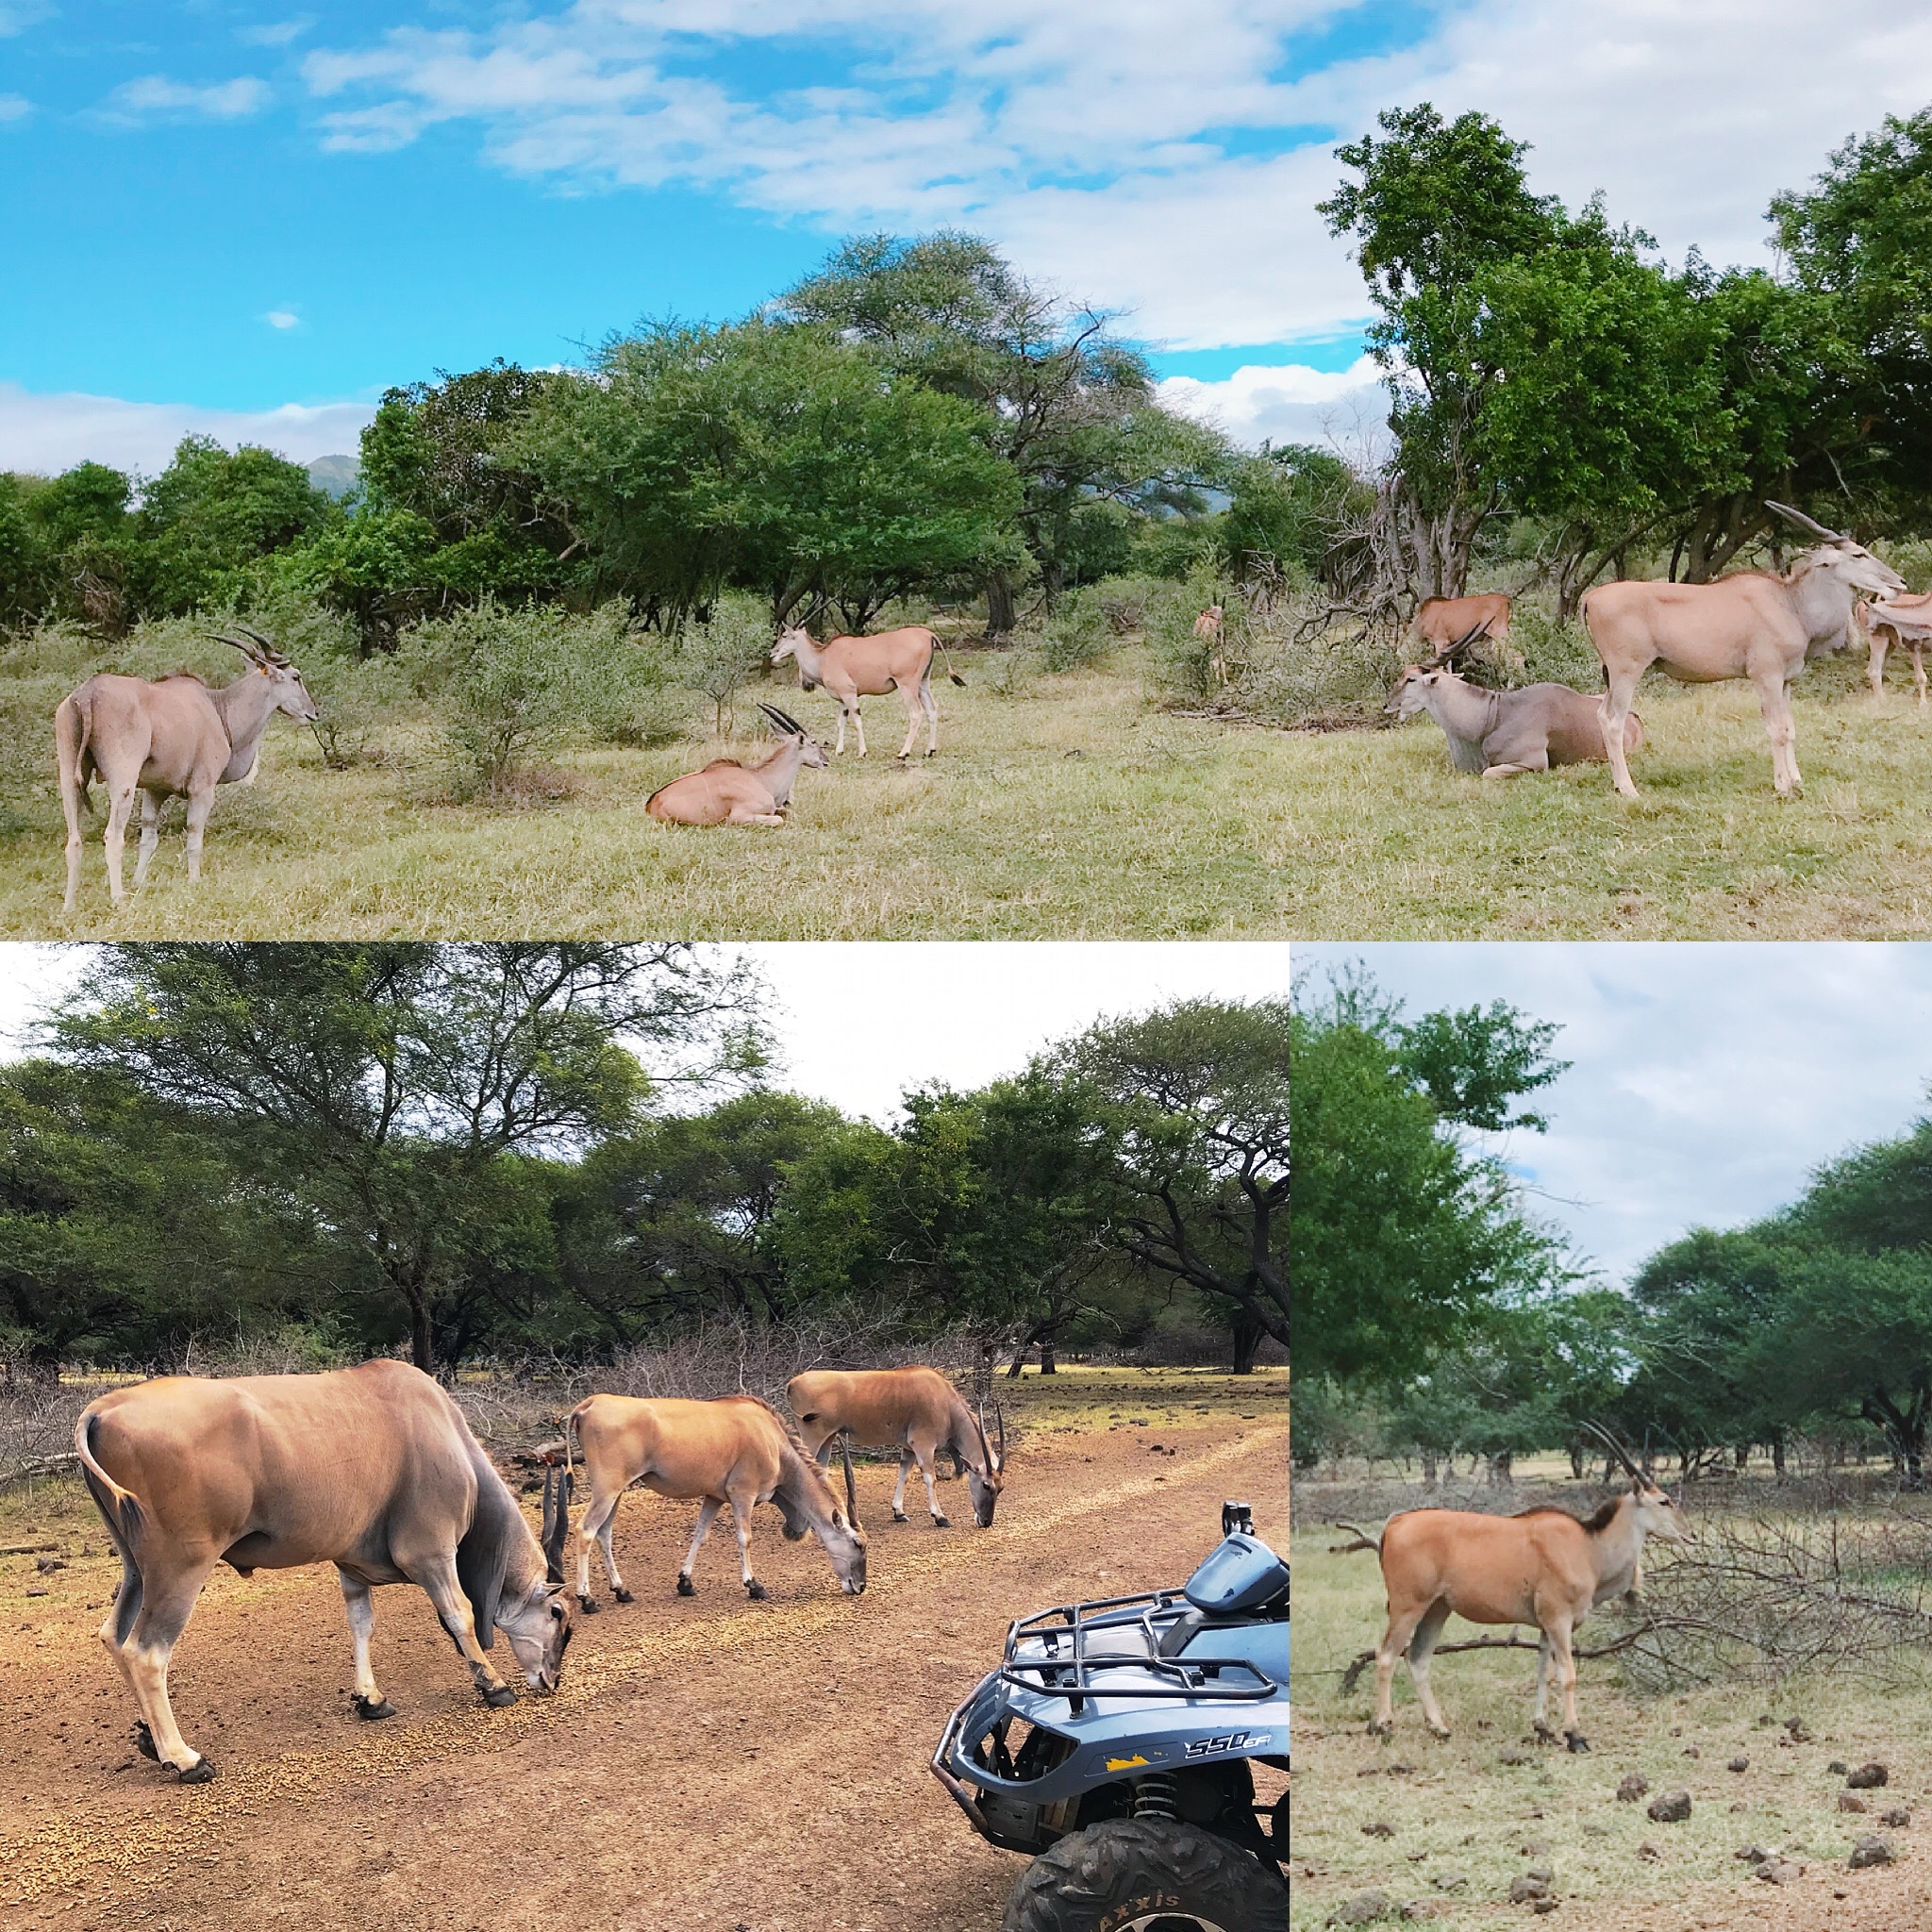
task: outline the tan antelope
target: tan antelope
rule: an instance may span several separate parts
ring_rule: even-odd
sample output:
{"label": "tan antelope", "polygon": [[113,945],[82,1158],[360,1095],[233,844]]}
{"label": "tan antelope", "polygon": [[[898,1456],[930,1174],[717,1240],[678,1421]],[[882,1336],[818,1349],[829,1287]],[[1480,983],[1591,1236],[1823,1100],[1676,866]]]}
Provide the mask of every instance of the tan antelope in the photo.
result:
{"label": "tan antelope", "polygon": [[1874,697],[1884,698],[1884,668],[1889,648],[1895,645],[1909,652],[1918,703],[1923,708],[1927,704],[1927,680],[1924,663],[1924,650],[1932,641],[1932,593],[1895,595],[1868,605],[1862,601],[1855,607],[1854,621],[1869,646],[1868,676]]}
{"label": "tan antelope", "polygon": [[1217,682],[1225,685],[1228,681],[1228,670],[1224,650],[1224,607],[1218,601],[1206,609],[1194,620],[1193,630],[1195,637],[1208,647],[1208,670]]}
{"label": "tan antelope", "polygon": [[213,1766],[181,1738],[168,1697],[169,1659],[204,1584],[222,1561],[245,1577],[257,1569],[334,1562],[344,1597],[354,1650],[355,1708],[365,1720],[392,1716],[369,1665],[373,1586],[408,1581],[424,1589],[488,1706],[508,1706],[516,1695],[486,1657],[499,1626],[532,1690],[555,1690],[572,1629],[560,1568],[567,1516],[546,1491],[546,1550],[452,1400],[428,1375],[397,1361],[376,1360],[341,1372],[220,1379],[165,1377],[116,1390],[87,1406],[74,1436],[81,1471],[123,1563],[122,1582],[100,1635],[138,1704],[137,1746],[192,1784],[213,1776]]}
{"label": "tan antelope", "polygon": [[278,709],[304,723],[320,715],[298,670],[262,635],[242,626],[242,635],[216,638],[242,652],[250,667],[237,682],[218,689],[185,672],[154,682],[110,673],[93,675],[60,702],[54,718],[60,791],[67,830],[65,910],[75,907],[83,846],[81,817],[94,775],[106,785],[108,808],[104,840],[111,901],[118,906],[125,897],[122,870],[125,829],[137,791],[142,796],[142,821],[134,885],[142,887],[158,843],[159,812],[167,799],[179,793],[188,799],[186,844],[189,881],[199,881],[205,828],[217,784],[253,782],[267,724]]}
{"label": "tan antelope", "polygon": [[1478,638],[1487,637],[1507,649],[1513,599],[1505,592],[1488,592],[1457,597],[1432,597],[1423,600],[1410,622],[1407,637],[1412,647],[1429,646],[1432,658],[1440,663],[1460,649],[1466,649]]}
{"label": "tan antelope", "polygon": [[[1455,770],[1498,779],[1606,758],[1602,725],[1603,694],[1585,694],[1558,683],[1538,683],[1509,691],[1493,691],[1469,683],[1451,670],[1409,665],[1395,687],[1384,710],[1402,722],[1426,711],[1444,733]],[[1634,752],[1642,742],[1641,721],[1633,711],[1625,721],[1625,747]]]}
{"label": "tan antelope", "polygon": [[1811,657],[1841,647],[1860,591],[1886,598],[1905,589],[1904,579],[1863,546],[1788,506],[1768,502],[1766,508],[1823,541],[1783,574],[1745,571],[1704,584],[1643,581],[1613,582],[1591,589],[1584,597],[1584,617],[1605,668],[1607,688],[1603,734],[1617,791],[1636,798],[1624,754],[1624,728],[1639,679],[1656,662],[1678,681],[1694,683],[1746,678],[1756,684],[1772,753],[1774,790],[1784,795],[1800,787],[1789,685]]}
{"label": "tan antelope", "polygon": [[892,1499],[893,1521],[907,1522],[903,1505],[909,1470],[916,1464],[924,1480],[935,1527],[951,1526],[937,1499],[933,1458],[943,1449],[967,1472],[976,1524],[990,1528],[1004,1481],[1006,1444],[1003,1414],[995,1403],[997,1443],[988,1437],[982,1414],[975,1414],[949,1379],[929,1367],[915,1366],[885,1371],[813,1371],[795,1375],[788,1385],[788,1400],[799,1418],[801,1434],[823,1464],[834,1441],[842,1436],[858,1446],[899,1449],[899,1481]]}
{"label": "tan antelope", "polygon": [[625,1491],[638,1481],[664,1497],[700,1501],[697,1526],[675,1584],[678,1595],[694,1595],[691,1570],[712,1522],[728,1504],[734,1517],[743,1585],[753,1601],[768,1595],[754,1574],[749,1550],[752,1511],[758,1503],[773,1502],[781,1511],[788,1541],[817,1535],[846,1594],[862,1594],[866,1587],[866,1541],[858,1520],[855,1481],[848,1457],[843,1507],[820,1466],[771,1405],[743,1393],[704,1401],[677,1398],[639,1399],[600,1392],[580,1403],[565,1420],[563,1448],[567,1467],[580,1451],[591,1492],[579,1523],[577,1596],[586,1611],[597,1607],[591,1594],[590,1548],[596,1541],[614,1597],[620,1604],[633,1601],[616,1565],[612,1539],[615,1510]]}
{"label": "tan antelope", "polygon": [[718,758],[700,771],[674,780],[646,800],[646,812],[663,822],[694,825],[756,824],[781,827],[800,765],[824,770],[828,762],[821,746],[797,722],[776,708],[760,703],[759,707],[778,735],[778,748],[758,764],[749,766],[729,758]]}
{"label": "tan antelope", "polygon": [[[858,698],[898,690],[907,708],[907,735],[897,758],[909,758],[923,712],[928,728],[927,757],[936,754],[940,721],[937,700],[931,689],[932,659],[939,641],[931,629],[913,625],[869,636],[836,636],[820,646],[803,625],[791,625],[779,634],[770,658],[774,667],[789,657],[796,658],[803,689],[824,686],[839,702],[841,708],[835,755],[842,755],[847,719],[855,725],[858,758],[867,756]],[[949,674],[956,684],[965,684],[957,674]]]}
{"label": "tan antelope", "polygon": [[1429,1659],[1450,1614],[1482,1624],[1527,1624],[1541,1632],[1534,1728],[1546,1740],[1553,1737],[1544,1720],[1552,1674],[1560,1686],[1564,1741],[1573,1753],[1589,1749],[1577,1720],[1573,1635],[1592,1607],[1613,1597],[1636,1593],[1646,1538],[1689,1541],[1695,1534],[1674,1503],[1607,1432],[1591,1428],[1633,1478],[1630,1486],[1584,1521],[1560,1508],[1544,1507],[1506,1517],[1446,1509],[1418,1509],[1390,1518],[1379,1541],[1357,1531],[1359,1541],[1345,1548],[1374,1547],[1380,1558],[1388,1602],[1388,1626],[1375,1653],[1376,1704],[1372,1735],[1392,1735],[1392,1679],[1397,1658],[1406,1653],[1426,1725],[1438,1739],[1451,1735],[1430,1683]]}

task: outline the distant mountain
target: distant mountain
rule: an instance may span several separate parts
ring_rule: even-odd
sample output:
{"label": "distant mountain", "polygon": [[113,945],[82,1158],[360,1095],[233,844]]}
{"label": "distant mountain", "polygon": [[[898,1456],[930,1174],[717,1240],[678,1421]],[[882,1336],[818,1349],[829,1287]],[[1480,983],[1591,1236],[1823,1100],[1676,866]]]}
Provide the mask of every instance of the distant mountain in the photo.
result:
{"label": "distant mountain", "polygon": [[314,487],[338,499],[347,496],[359,483],[360,468],[358,457],[336,454],[317,458],[306,466],[310,482]]}

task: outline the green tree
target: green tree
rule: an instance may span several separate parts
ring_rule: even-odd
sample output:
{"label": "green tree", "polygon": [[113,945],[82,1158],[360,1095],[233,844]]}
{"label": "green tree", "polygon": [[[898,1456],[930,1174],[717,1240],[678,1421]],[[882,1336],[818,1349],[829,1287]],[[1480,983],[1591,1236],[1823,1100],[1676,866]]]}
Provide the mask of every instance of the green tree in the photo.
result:
{"label": "green tree", "polygon": [[463,1241],[509,1155],[570,1152],[633,1124],[652,1089],[630,1043],[664,1057],[696,1054],[707,1071],[747,1070],[758,1060],[749,986],[709,967],[684,945],[503,942],[478,945],[125,945],[104,952],[56,1024],[58,1052],[74,1065],[117,1074],[216,1135],[261,1183],[286,1191],[336,1229],[404,1315],[414,1360],[427,1369],[447,1350],[465,1266]]}

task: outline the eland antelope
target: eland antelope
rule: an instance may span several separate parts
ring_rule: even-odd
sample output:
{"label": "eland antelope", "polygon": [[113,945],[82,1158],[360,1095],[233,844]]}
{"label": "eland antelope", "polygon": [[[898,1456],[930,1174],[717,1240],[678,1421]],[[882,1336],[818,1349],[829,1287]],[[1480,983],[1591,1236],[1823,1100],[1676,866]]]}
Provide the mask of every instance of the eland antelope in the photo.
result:
{"label": "eland antelope", "polygon": [[1452,1613],[1480,1624],[1531,1624],[1541,1632],[1534,1728],[1545,1740],[1553,1737],[1544,1720],[1553,1673],[1561,1691],[1563,1738],[1573,1753],[1589,1749],[1577,1720],[1573,1634],[1596,1604],[1636,1591],[1646,1538],[1676,1542],[1692,1540],[1695,1534],[1669,1494],[1643,1474],[1614,1437],[1591,1427],[1632,1477],[1631,1486],[1584,1521],[1558,1507],[1538,1507],[1508,1517],[1445,1509],[1417,1509],[1390,1518],[1379,1540],[1364,1535],[1345,1549],[1374,1548],[1379,1556],[1388,1601],[1388,1627],[1375,1652],[1376,1705],[1370,1731],[1384,1738],[1392,1734],[1391,1683],[1397,1658],[1406,1654],[1426,1724],[1438,1739],[1450,1734],[1430,1683],[1429,1659]]}
{"label": "eland antelope", "polygon": [[1888,650],[1894,645],[1909,653],[1918,703],[1923,708],[1927,704],[1927,680],[1924,663],[1924,652],[1932,640],[1932,593],[1894,595],[1870,604],[1861,601],[1855,608],[1854,621],[1869,645],[1868,676],[1874,697],[1884,697],[1884,671]]}
{"label": "eland antelope", "polygon": [[[1537,683],[1515,691],[1494,691],[1469,683],[1450,669],[1409,665],[1394,688],[1384,711],[1402,722],[1426,711],[1444,733],[1455,770],[1498,779],[1607,758],[1602,724],[1603,694],[1585,694],[1558,683]],[[1632,711],[1625,720],[1625,750],[1634,751],[1642,743],[1641,720]]]}
{"label": "eland antelope", "polygon": [[1811,657],[1843,646],[1860,591],[1887,598],[1905,589],[1904,579],[1863,546],[1788,506],[1767,502],[1766,508],[1821,540],[1782,575],[1748,570],[1704,584],[1624,580],[1594,587],[1584,596],[1584,617],[1605,668],[1607,694],[1603,716],[1604,738],[1616,789],[1626,797],[1638,796],[1628,770],[1623,735],[1638,682],[1654,662],[1678,681],[1695,683],[1747,678],[1756,685],[1772,754],[1774,790],[1784,795],[1800,787],[1789,685]]}
{"label": "eland antelope", "polygon": [[74,1434],[80,1469],[124,1566],[116,1599],[99,1633],[138,1704],[137,1746],[192,1784],[213,1776],[210,1762],[183,1740],[171,1708],[167,1680],[171,1656],[208,1574],[223,1561],[246,1577],[257,1569],[335,1563],[353,1637],[356,1712],[365,1720],[392,1716],[369,1665],[373,1586],[409,1581],[424,1589],[488,1706],[509,1706],[517,1695],[486,1657],[499,1626],[532,1690],[555,1690],[573,1626],[560,1570],[567,1509],[545,1490],[547,1547],[536,1537],[452,1398],[428,1376],[400,1362],[380,1359],[341,1372],[219,1379],[164,1377],[111,1391],[84,1408]]}
{"label": "eland antelope", "polygon": [[1407,635],[1411,646],[1429,645],[1434,661],[1441,663],[1485,636],[1507,649],[1513,599],[1505,592],[1486,592],[1456,597],[1428,597],[1422,602],[1410,622]]}
{"label": "eland antelope", "polygon": [[691,1570],[713,1520],[728,1505],[734,1517],[743,1586],[754,1601],[768,1595],[755,1575],[748,1550],[753,1507],[769,1500],[781,1510],[788,1541],[814,1534],[823,1545],[845,1594],[862,1594],[866,1586],[866,1540],[858,1521],[855,1482],[848,1457],[843,1507],[823,1471],[794,1432],[768,1403],[744,1393],[706,1400],[677,1398],[640,1399],[599,1392],[580,1403],[565,1419],[562,1447],[567,1471],[579,1452],[591,1491],[578,1524],[577,1596],[584,1609],[591,1611],[590,1549],[596,1542],[614,1597],[623,1604],[633,1600],[616,1565],[611,1534],[616,1507],[625,1489],[639,1481],[663,1497],[701,1501],[694,1535],[677,1577],[677,1594],[694,1595]]}
{"label": "eland antelope", "polygon": [[298,669],[262,635],[242,626],[242,634],[215,638],[242,651],[250,668],[227,687],[214,688],[189,672],[152,681],[112,674],[96,674],[60,702],[54,717],[60,793],[67,830],[65,910],[75,908],[83,846],[81,817],[94,775],[104,780],[109,803],[104,839],[111,902],[119,905],[125,896],[122,873],[125,828],[137,791],[142,794],[142,821],[134,884],[142,887],[158,843],[159,812],[167,798],[181,793],[188,799],[186,846],[189,881],[199,880],[205,829],[217,784],[253,782],[267,724],[277,710],[308,724],[320,715]]}
{"label": "eland antelope", "polygon": [[997,1444],[948,1378],[927,1366],[878,1371],[812,1371],[794,1376],[788,1385],[788,1400],[799,1418],[801,1434],[822,1463],[827,1459],[832,1442],[842,1436],[859,1446],[897,1448],[900,1454],[899,1478],[892,1501],[893,1521],[907,1521],[903,1507],[908,1473],[916,1463],[924,1479],[934,1525],[950,1527],[936,1495],[933,1468],[936,1453],[945,1449],[966,1472],[977,1525],[990,1528],[1004,1482],[1006,1441],[1003,1414],[995,1404]]}
{"label": "eland antelope", "polygon": [[693,825],[755,824],[781,827],[800,766],[824,770],[828,761],[815,739],[785,712],[763,703],[758,706],[779,737],[776,750],[754,766],[724,758],[660,789],[646,801],[645,811],[662,822]]}
{"label": "eland antelope", "polygon": [[[937,701],[931,688],[931,669],[938,640],[930,628],[909,625],[869,636],[836,636],[820,646],[803,625],[791,625],[779,634],[770,658],[774,667],[790,657],[797,660],[801,684],[807,691],[823,685],[839,702],[841,708],[835,755],[842,755],[847,719],[856,729],[858,758],[867,756],[858,698],[898,690],[907,708],[907,735],[897,758],[909,758],[923,711],[928,730],[927,758],[937,753],[940,718]],[[948,673],[957,685],[966,682],[955,673]]]}

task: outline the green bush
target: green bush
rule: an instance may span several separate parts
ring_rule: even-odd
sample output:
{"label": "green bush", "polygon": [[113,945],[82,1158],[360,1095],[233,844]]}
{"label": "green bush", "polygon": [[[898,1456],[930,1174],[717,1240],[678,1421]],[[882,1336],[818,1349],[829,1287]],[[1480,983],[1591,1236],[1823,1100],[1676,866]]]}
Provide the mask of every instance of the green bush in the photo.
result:
{"label": "green bush", "polygon": [[678,682],[711,702],[713,733],[724,736],[728,724],[735,729],[737,698],[743,686],[767,663],[774,636],[768,607],[759,599],[741,592],[726,592],[714,600],[707,623],[688,622],[677,636],[670,658]]}
{"label": "green bush", "polygon": [[1041,668],[1054,674],[1091,666],[1104,658],[1112,641],[1108,616],[1099,596],[1092,590],[1082,590],[1061,598],[1056,609],[1041,624],[1038,649]]}

